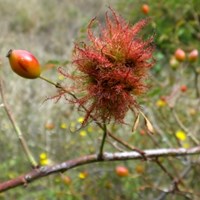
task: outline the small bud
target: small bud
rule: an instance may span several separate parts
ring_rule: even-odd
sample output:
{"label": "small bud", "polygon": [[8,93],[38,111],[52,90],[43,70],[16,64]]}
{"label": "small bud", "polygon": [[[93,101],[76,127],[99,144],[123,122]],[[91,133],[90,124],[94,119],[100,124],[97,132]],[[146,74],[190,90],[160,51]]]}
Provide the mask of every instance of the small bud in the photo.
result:
{"label": "small bud", "polygon": [[190,62],[195,62],[198,58],[198,51],[199,50],[195,49],[193,50],[189,53],[188,58]]}
{"label": "small bud", "polygon": [[179,61],[181,62],[185,60],[186,56],[185,52],[181,49],[180,48],[176,50],[175,53],[175,58]]}
{"label": "small bud", "polygon": [[9,50],[9,51],[6,56],[7,57],[8,57],[12,70],[20,76],[26,78],[30,79],[34,79],[39,77],[41,72],[40,65],[38,61],[30,52],[23,50]]}

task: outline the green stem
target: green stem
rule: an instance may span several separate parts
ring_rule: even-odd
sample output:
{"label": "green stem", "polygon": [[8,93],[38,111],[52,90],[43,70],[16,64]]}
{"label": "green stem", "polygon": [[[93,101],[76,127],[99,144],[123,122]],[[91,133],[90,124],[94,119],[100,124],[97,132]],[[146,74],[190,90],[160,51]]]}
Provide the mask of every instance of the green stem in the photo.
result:
{"label": "green stem", "polygon": [[39,78],[51,84],[52,85],[53,85],[57,88],[62,89],[60,90],[64,91],[70,95],[74,98],[77,99],[77,98],[74,94],[67,90],[61,85],[58,83],[56,83],[44,77],[40,76]]}
{"label": "green stem", "polygon": [[58,88],[62,88],[61,87],[59,83],[56,83],[42,76],[39,76],[39,78],[53,85]]}
{"label": "green stem", "polygon": [[32,167],[36,168],[38,165],[38,164],[34,158],[27,144],[25,139],[24,138],[22,133],[14,118],[9,109],[9,107],[8,107],[4,96],[2,84],[2,82],[0,79],[0,89],[1,97],[3,102],[4,108],[6,112],[11,123],[12,124],[15,131],[21,144],[24,151],[27,157],[30,162]]}
{"label": "green stem", "polygon": [[103,132],[104,130],[103,137],[101,143],[101,144],[98,157],[100,158],[98,159],[101,159],[103,155],[103,150],[106,138],[107,134],[107,127],[105,123],[103,125]]}

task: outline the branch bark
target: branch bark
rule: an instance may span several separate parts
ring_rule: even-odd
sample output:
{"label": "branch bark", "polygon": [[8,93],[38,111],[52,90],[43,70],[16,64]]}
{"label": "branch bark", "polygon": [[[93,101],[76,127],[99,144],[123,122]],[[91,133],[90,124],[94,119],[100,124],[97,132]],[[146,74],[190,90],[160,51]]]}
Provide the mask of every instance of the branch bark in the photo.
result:
{"label": "branch bark", "polygon": [[[138,152],[132,151],[130,152],[121,152],[111,153],[107,152],[103,153],[101,158],[99,158],[98,154],[87,155],[60,163],[50,166],[46,166],[37,168],[25,174],[13,179],[0,183],[0,192],[2,192],[13,188],[22,185],[26,186],[29,183],[41,178],[49,175],[52,174],[61,172],[61,173],[73,168],[83,165],[96,162],[114,161],[121,160],[130,160],[143,159],[143,155],[142,155]],[[167,157],[172,156],[170,157],[182,156],[200,154],[200,146],[198,146],[188,149],[180,148],[174,149],[176,148],[164,149],[156,149],[146,150],[142,151],[145,153],[145,158],[150,159],[152,159],[160,157]]]}

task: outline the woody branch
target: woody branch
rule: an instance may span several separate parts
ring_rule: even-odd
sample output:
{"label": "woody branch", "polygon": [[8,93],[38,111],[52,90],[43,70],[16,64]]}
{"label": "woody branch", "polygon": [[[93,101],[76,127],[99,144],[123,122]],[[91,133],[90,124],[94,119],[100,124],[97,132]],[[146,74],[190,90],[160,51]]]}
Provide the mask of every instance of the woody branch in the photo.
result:
{"label": "woody branch", "polygon": [[[25,174],[13,179],[0,183],[0,192],[2,192],[18,186],[22,185],[26,186],[29,183],[41,178],[55,173],[64,172],[72,168],[74,168],[83,165],[96,162],[114,161],[123,160],[138,160],[143,159],[143,155],[138,152],[132,151],[130,152],[118,152],[114,153],[104,152],[101,157],[102,158],[99,158],[98,154],[87,155],[60,163],[50,166],[41,167],[34,169],[31,171]],[[161,157],[170,157],[182,156],[200,154],[200,145],[189,149],[181,148],[160,149],[156,149],[144,150],[145,156],[148,159],[153,159]]]}

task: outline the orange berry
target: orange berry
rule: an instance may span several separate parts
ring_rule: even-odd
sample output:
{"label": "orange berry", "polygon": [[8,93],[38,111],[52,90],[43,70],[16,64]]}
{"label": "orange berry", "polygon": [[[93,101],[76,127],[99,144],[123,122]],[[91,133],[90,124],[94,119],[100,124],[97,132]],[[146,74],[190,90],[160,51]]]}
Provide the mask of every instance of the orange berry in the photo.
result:
{"label": "orange berry", "polygon": [[195,49],[191,51],[188,56],[189,61],[192,62],[196,61],[198,58],[198,51],[199,50]]}
{"label": "orange berry", "polygon": [[142,165],[137,165],[135,168],[136,172],[140,174],[144,173],[145,169],[146,168]]}
{"label": "orange berry", "polygon": [[180,48],[176,50],[175,53],[175,58],[179,61],[181,62],[185,60],[186,56],[185,52],[181,49]]}
{"label": "orange berry", "polygon": [[121,177],[125,177],[129,175],[129,170],[124,166],[117,166],[115,170],[116,174]]}
{"label": "orange berry", "polygon": [[175,57],[173,56],[172,56],[169,62],[171,68],[175,70],[176,69],[179,67],[179,63]]}
{"label": "orange berry", "polygon": [[149,5],[145,4],[143,4],[141,8],[141,10],[144,14],[148,14],[150,10]]}
{"label": "orange berry", "polygon": [[19,75],[19,76],[30,79],[34,79],[39,77],[41,72],[40,65],[38,61],[30,52],[23,50],[9,50],[9,52],[7,54],[8,60],[9,58],[10,65],[13,71]]}
{"label": "orange berry", "polygon": [[48,122],[45,124],[45,129],[49,130],[53,130],[55,127],[56,126],[52,123]]}
{"label": "orange berry", "polygon": [[190,109],[188,111],[190,115],[195,116],[197,113],[196,109],[192,108],[188,108]]}
{"label": "orange berry", "polygon": [[146,133],[144,129],[141,129],[140,132],[141,135],[145,135]]}
{"label": "orange berry", "polygon": [[182,85],[180,88],[181,91],[183,92],[187,91],[187,86],[186,85]]}
{"label": "orange berry", "polygon": [[66,185],[70,185],[72,181],[70,177],[65,175],[63,175],[61,176],[63,183],[65,183]]}

